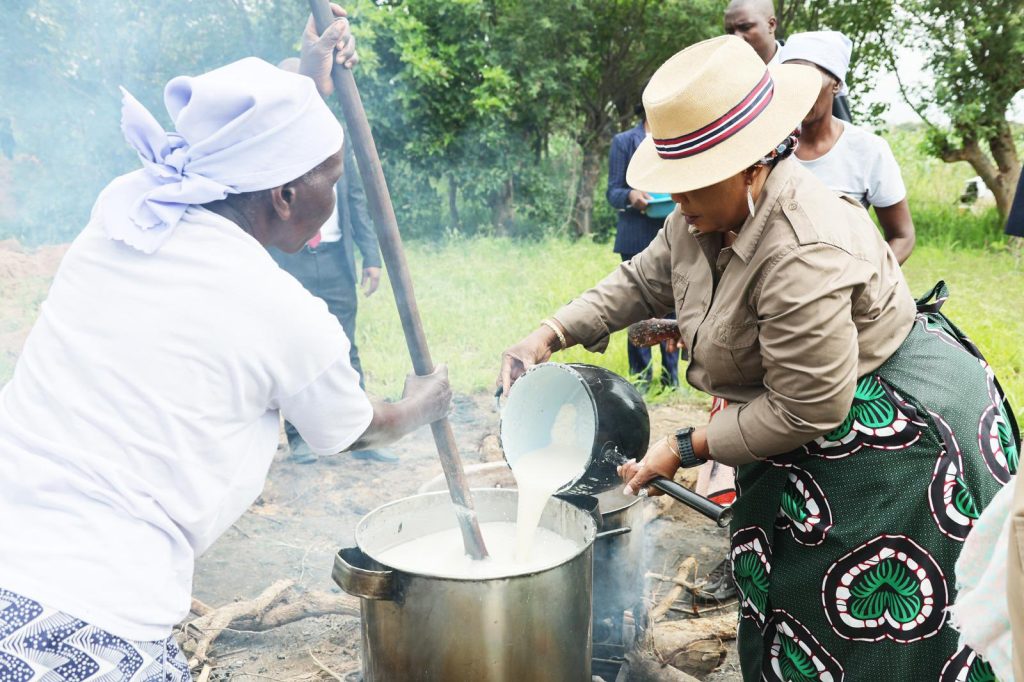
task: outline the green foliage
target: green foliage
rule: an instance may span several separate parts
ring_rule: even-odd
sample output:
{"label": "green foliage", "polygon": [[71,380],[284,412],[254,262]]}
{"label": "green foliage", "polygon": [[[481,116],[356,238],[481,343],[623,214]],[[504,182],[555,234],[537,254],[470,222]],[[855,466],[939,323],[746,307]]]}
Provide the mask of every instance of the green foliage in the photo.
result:
{"label": "green foliage", "polygon": [[202,72],[246,56],[258,55],[272,62],[293,54],[307,11],[303,3],[290,0],[203,2],[199,0],[119,0],[112,2],[11,0],[0,12],[0,122],[9,119],[15,142],[14,159],[9,161],[0,156],[0,169],[12,180],[0,189],[0,238],[13,236],[27,244],[65,242],[83,228],[99,189],[116,176],[139,167],[136,159],[120,134],[120,84],[130,91],[167,125],[161,94],[166,81],[177,74]]}
{"label": "green foliage", "polygon": [[[898,47],[910,47],[928,56],[927,67],[933,76],[926,85],[905,88],[904,96],[929,127],[924,149],[931,155],[948,162],[967,161],[995,194],[999,212],[1005,216],[1022,166],[1008,120],[1010,101],[1024,86],[1024,4],[1017,0],[989,0],[967,6],[960,0],[780,0],[776,7],[785,33],[801,30],[832,29],[844,31],[854,42],[850,82],[853,92],[870,87],[873,75],[883,66],[900,75],[896,57]],[[882,110],[877,107],[872,112],[857,112],[861,122],[877,123]],[[941,111],[949,123],[926,119]]]}

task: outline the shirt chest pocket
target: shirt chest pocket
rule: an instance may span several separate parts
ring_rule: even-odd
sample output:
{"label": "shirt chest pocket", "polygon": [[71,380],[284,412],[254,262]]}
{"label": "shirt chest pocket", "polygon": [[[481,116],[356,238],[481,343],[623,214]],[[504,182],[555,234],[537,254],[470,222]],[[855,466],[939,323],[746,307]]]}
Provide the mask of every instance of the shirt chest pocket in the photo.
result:
{"label": "shirt chest pocket", "polygon": [[764,374],[758,338],[758,328],[756,320],[744,314],[746,311],[738,310],[731,314],[720,314],[713,317],[705,327],[710,343],[707,355],[708,370],[714,378],[716,384],[750,384],[761,385]]}
{"label": "shirt chest pocket", "polygon": [[691,341],[692,334],[696,329],[701,320],[703,313],[702,303],[698,295],[699,287],[692,287],[686,275],[675,271],[672,275],[672,286],[676,317],[681,333],[681,339],[684,345],[688,347]]}

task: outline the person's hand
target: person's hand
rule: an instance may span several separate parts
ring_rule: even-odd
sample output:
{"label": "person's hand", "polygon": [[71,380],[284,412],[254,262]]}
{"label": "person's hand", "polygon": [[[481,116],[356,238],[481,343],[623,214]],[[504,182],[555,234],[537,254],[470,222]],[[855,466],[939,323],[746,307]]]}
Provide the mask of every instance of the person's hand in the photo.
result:
{"label": "person's hand", "polygon": [[365,267],[362,272],[362,277],[360,285],[363,290],[364,295],[368,297],[375,293],[378,289],[381,276],[381,268],[377,267]]}
{"label": "person's hand", "polygon": [[647,487],[647,495],[652,496],[663,494],[657,488],[647,486],[650,481],[659,476],[672,480],[680,465],[678,454],[670,447],[667,438],[660,438],[650,447],[644,457],[639,463],[633,458],[617,468],[617,472],[626,485],[623,492],[628,495],[636,494],[643,488]]}
{"label": "person's hand", "polygon": [[447,365],[442,364],[437,366],[431,374],[422,376],[414,374],[407,375],[402,396],[403,400],[407,400],[415,407],[420,422],[424,424],[432,423],[444,418],[448,415],[451,409],[452,393],[448,378]]}
{"label": "person's hand", "polygon": [[335,63],[351,69],[358,61],[354,37],[351,32],[346,10],[331,2],[330,7],[337,20],[320,35],[317,34],[313,17],[309,16],[301,41],[301,55],[299,73],[312,78],[320,94],[325,97],[333,93],[333,83],[331,79],[331,71]]}
{"label": "person's hand", "polygon": [[553,331],[546,326],[542,326],[516,344],[505,350],[502,355],[502,365],[497,383],[507,395],[513,383],[529,369],[535,365],[546,361],[552,354],[559,342]]}
{"label": "person's hand", "polygon": [[638,211],[645,212],[652,198],[648,193],[633,189],[628,193],[628,201],[631,207]]}

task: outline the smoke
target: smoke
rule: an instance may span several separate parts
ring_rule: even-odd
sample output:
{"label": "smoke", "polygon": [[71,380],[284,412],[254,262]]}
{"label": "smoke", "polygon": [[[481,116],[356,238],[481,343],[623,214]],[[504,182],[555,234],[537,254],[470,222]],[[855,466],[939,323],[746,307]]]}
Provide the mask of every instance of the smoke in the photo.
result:
{"label": "smoke", "polygon": [[116,0],[110,3],[84,0],[13,0],[0,11],[0,239],[14,237],[29,245],[69,241],[84,227],[97,194],[112,178],[140,167],[137,159],[120,134],[120,84],[134,94],[166,127],[170,127],[162,101],[163,86],[173,75],[201,73],[246,56],[259,56],[273,63],[294,53],[306,16],[304,3],[269,0],[236,0],[214,3],[189,0]]}

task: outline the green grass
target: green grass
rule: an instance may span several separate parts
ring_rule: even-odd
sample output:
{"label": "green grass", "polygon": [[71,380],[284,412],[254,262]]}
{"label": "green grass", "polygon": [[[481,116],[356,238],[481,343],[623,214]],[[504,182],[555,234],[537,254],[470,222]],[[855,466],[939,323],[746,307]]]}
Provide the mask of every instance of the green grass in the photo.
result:
{"label": "green grass", "polygon": [[[429,248],[418,244],[406,247],[417,297],[434,361],[448,363],[454,389],[464,392],[493,390],[502,350],[536,328],[540,320],[606,275],[619,261],[609,246],[553,239],[532,243],[490,239],[469,239]],[[922,295],[939,279],[946,279],[953,294],[943,310],[983,349],[1022,417],[1024,404],[1024,361],[1019,344],[1024,335],[1024,320],[1017,314],[1024,297],[1024,271],[1006,250],[950,249],[921,245],[908,262],[905,270],[913,292]],[[369,388],[374,393],[395,397],[400,395],[404,374],[411,370],[392,296],[385,283],[374,297],[361,300],[357,337]],[[628,373],[624,334],[617,333],[605,354],[594,354],[578,348],[556,355],[555,360],[590,362],[623,374]],[[685,399],[707,399],[689,388],[680,394]]]}
{"label": "green grass", "polygon": [[[460,392],[493,391],[503,350],[536,328],[539,322],[611,271],[620,260],[609,246],[551,238],[536,242],[478,238],[456,240],[443,245],[407,244],[407,254],[433,362],[448,364],[453,387]],[[392,397],[400,394],[405,375],[411,368],[392,294],[385,278],[378,293],[369,299],[361,298],[357,327],[357,340],[370,391]],[[605,354],[594,354],[577,347],[556,356],[557,361],[597,363],[623,375],[629,374],[624,334],[616,334]],[[703,396],[689,388],[679,391],[682,396],[702,401]],[[652,394],[648,397],[657,401],[669,397]]]}

